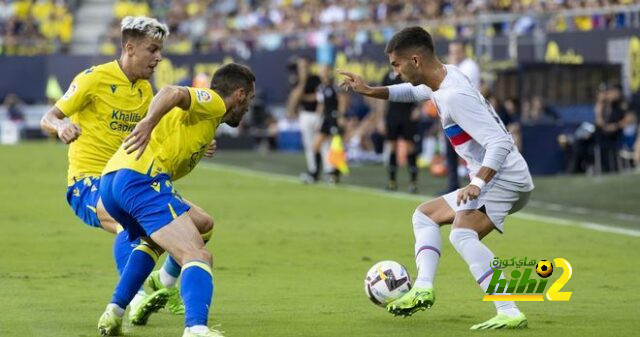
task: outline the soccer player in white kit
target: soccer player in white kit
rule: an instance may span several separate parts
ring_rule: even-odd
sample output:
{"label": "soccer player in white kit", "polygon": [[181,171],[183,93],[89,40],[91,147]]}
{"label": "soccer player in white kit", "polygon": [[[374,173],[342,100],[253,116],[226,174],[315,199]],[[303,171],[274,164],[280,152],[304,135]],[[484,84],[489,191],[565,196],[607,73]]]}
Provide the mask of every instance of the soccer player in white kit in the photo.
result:
{"label": "soccer player in white kit", "polygon": [[[436,300],[433,285],[441,249],[440,226],[452,224],[449,240],[468,265],[473,276],[484,292],[488,287],[493,271],[490,265],[496,255],[480,240],[495,229],[503,233],[505,216],[519,210],[525,205],[534,186],[526,162],[514,145],[514,141],[498,117],[493,108],[472,85],[467,77],[455,66],[441,64],[434,52],[433,42],[430,34],[420,27],[411,27],[398,32],[387,45],[386,52],[393,67],[407,83],[383,87],[370,87],[357,75],[347,72],[339,72],[346,77],[342,85],[366,96],[402,102],[432,100],[437,108],[445,133],[457,152],[467,163],[472,181],[465,187],[417,206],[412,218],[415,240],[415,255],[418,272],[414,287],[402,297],[388,304],[387,310],[396,315],[409,316],[418,311],[431,307]],[[513,301],[495,301],[497,315],[485,322],[471,326],[471,330],[511,328],[523,328],[527,326],[527,318],[518,309]]]}

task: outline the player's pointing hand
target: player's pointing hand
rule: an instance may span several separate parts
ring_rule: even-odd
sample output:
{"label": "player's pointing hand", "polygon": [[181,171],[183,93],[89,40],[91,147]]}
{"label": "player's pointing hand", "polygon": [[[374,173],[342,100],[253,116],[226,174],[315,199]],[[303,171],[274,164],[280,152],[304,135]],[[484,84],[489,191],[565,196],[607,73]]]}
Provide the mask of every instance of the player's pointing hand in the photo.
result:
{"label": "player's pointing hand", "polygon": [[363,80],[360,76],[351,72],[346,71],[342,70],[338,70],[337,73],[345,77],[343,81],[340,85],[344,90],[351,89],[358,93],[364,93],[370,88]]}
{"label": "player's pointing hand", "polygon": [[138,150],[138,155],[137,153],[136,160],[137,160],[141,157],[145,150],[149,142],[153,129],[155,125],[152,121],[147,118],[143,118],[136,126],[132,132],[125,138],[124,143],[124,148],[127,154],[130,154]]}

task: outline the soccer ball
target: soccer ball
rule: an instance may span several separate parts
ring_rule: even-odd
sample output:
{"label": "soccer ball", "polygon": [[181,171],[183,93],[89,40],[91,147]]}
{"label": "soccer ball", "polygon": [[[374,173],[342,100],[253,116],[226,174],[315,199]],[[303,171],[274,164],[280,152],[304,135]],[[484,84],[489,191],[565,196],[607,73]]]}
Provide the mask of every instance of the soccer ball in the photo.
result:
{"label": "soccer ball", "polygon": [[537,263],[536,267],[536,271],[539,276],[543,278],[547,278],[548,277],[552,274],[553,270],[553,266],[551,262],[547,260],[541,260]]}
{"label": "soccer ball", "polygon": [[409,274],[404,266],[394,261],[380,261],[370,268],[366,275],[364,282],[364,289],[367,296],[373,303],[384,308],[390,302],[399,298],[411,289],[411,282]]}

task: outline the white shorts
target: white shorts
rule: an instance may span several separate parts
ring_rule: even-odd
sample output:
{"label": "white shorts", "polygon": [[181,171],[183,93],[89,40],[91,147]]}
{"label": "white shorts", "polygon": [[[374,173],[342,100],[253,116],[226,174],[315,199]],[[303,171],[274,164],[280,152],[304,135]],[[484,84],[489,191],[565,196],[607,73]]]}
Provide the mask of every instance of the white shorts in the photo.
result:
{"label": "white shorts", "polygon": [[526,192],[514,191],[493,185],[483,190],[478,198],[474,200],[468,200],[466,203],[456,204],[457,200],[458,190],[454,191],[443,196],[448,205],[456,212],[464,210],[480,209],[484,206],[487,215],[497,230],[504,233],[504,221],[506,216],[516,212],[523,208],[527,203],[531,192]]}

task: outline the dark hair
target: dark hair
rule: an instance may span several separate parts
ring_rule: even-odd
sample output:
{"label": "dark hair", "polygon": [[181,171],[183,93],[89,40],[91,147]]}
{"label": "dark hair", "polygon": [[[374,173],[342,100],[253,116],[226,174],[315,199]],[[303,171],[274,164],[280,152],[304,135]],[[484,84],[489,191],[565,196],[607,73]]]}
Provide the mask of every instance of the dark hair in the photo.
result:
{"label": "dark hair", "polygon": [[431,35],[425,30],[419,26],[409,27],[402,30],[394,35],[387,45],[385,51],[388,55],[394,52],[399,53],[415,48],[425,51],[432,55],[434,54],[434,44]]}
{"label": "dark hair", "polygon": [[122,31],[122,37],[121,41],[123,48],[126,44],[126,43],[132,40],[139,40],[144,38],[148,35],[146,33],[140,30],[134,29],[126,29]]}
{"label": "dark hair", "polygon": [[223,97],[227,97],[239,88],[243,88],[247,93],[253,90],[253,84],[255,81],[255,76],[251,70],[247,67],[236,63],[230,63],[221,67],[215,72],[211,81],[211,89],[215,91]]}

